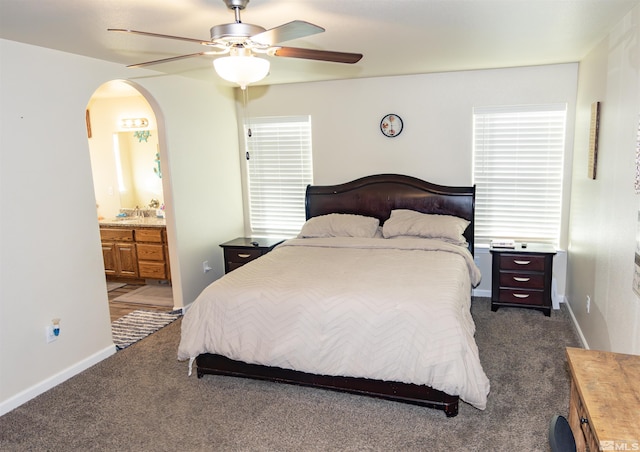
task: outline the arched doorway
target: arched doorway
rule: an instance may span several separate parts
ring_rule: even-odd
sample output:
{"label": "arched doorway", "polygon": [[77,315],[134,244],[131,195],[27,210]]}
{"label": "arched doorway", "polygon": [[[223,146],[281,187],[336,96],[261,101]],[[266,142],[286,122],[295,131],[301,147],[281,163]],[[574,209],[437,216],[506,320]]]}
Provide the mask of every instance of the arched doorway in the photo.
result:
{"label": "arched doorway", "polygon": [[93,94],[87,106],[86,117],[97,213],[100,227],[110,312],[112,321],[136,309],[163,311],[172,311],[174,307],[169,249],[164,214],[167,201],[165,194],[169,190],[167,174],[162,164],[160,139],[163,135],[154,110],[137,85],[126,81],[114,80],[101,85]]}

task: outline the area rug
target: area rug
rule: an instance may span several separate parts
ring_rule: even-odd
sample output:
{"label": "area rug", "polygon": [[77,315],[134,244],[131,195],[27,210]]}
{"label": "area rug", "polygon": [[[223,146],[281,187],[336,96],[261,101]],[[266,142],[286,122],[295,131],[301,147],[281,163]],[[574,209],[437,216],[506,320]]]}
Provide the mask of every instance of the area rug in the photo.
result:
{"label": "area rug", "polygon": [[107,291],[109,292],[116,289],[120,288],[126,285],[126,283],[115,282],[107,281]]}
{"label": "area rug", "polygon": [[112,301],[121,302],[152,305],[157,306],[164,306],[173,307],[173,302],[172,287],[167,285],[146,285],[116,298]]}
{"label": "area rug", "polygon": [[142,310],[136,310],[118,319],[112,323],[112,332],[113,340],[117,350],[121,350],[144,338],[176,320],[182,315],[179,313],[146,311]]}

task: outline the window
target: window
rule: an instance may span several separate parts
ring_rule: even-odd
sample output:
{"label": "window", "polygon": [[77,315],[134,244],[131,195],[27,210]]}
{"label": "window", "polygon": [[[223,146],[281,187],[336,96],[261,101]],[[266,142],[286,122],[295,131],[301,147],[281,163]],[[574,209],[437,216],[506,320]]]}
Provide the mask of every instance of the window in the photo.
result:
{"label": "window", "polygon": [[476,202],[475,227],[476,243],[488,243],[495,238],[509,238],[518,240],[547,242],[557,245],[559,241],[561,220],[563,168],[566,110],[566,104],[551,105],[476,108],[473,115],[474,143],[474,182],[476,186]]}
{"label": "window", "polygon": [[311,116],[296,116],[294,117],[274,117],[252,118],[249,126],[245,123],[245,129],[251,128],[251,137],[246,138],[246,145],[249,215],[252,234],[266,236],[292,236],[298,233],[305,221],[305,194],[307,185],[311,184],[313,179],[311,145]]}

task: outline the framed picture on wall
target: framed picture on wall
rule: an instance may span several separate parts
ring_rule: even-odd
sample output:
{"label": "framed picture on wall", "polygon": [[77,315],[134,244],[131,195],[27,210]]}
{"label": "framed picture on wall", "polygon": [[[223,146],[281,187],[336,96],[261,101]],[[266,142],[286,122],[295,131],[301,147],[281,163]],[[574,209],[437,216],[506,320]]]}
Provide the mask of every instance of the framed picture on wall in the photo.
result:
{"label": "framed picture on wall", "polygon": [[599,125],[600,109],[600,102],[594,102],[591,106],[590,132],[589,137],[588,173],[588,177],[591,179],[596,179],[598,146]]}
{"label": "framed picture on wall", "polygon": [[92,138],[91,122],[90,113],[89,109],[87,109],[85,115],[86,124],[87,134],[88,138]]}
{"label": "framed picture on wall", "polygon": [[637,232],[636,237],[636,247],[634,255],[634,268],[633,285],[633,289],[636,295],[640,297],[640,208],[638,211]]}
{"label": "framed picture on wall", "polygon": [[636,145],[635,168],[635,183],[634,181],[635,189],[635,193],[640,195],[640,112],[638,115],[638,121],[636,133]]}

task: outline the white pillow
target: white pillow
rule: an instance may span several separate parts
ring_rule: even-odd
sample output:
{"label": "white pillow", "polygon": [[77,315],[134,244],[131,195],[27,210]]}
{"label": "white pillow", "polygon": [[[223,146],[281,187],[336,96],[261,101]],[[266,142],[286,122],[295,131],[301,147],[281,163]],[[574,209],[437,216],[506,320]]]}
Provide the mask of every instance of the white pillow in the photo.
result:
{"label": "white pillow", "polygon": [[452,243],[465,244],[466,240],[463,234],[470,223],[469,221],[458,217],[448,215],[426,214],[415,211],[402,209],[392,210],[390,217],[383,225],[383,234],[385,238],[391,238],[399,236],[414,236],[426,238],[440,239]]}
{"label": "white pillow", "polygon": [[358,237],[373,238],[378,230],[379,222],[378,218],[348,214],[329,214],[311,218],[305,222],[297,238],[341,237]]}

